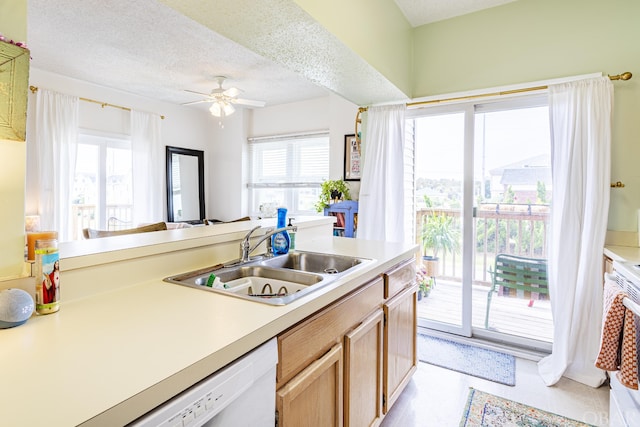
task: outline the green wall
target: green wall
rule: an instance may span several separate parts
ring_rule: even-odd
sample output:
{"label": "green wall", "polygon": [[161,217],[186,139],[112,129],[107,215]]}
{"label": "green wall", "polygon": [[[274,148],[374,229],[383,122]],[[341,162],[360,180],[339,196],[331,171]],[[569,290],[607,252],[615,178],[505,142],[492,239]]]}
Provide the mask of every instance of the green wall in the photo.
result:
{"label": "green wall", "polygon": [[405,94],[412,94],[411,69],[412,28],[400,10],[392,0],[294,0],[298,5],[339,39],[347,46],[375,68]]}
{"label": "green wall", "polygon": [[9,0],[0,2],[0,33],[6,37],[17,41],[26,42],[27,38],[27,0]]}
{"label": "green wall", "polygon": [[615,82],[614,125],[612,151],[612,181],[622,181],[627,186],[622,189],[612,189],[608,229],[620,231],[637,231],[637,212],[640,206],[640,0],[520,0],[506,5],[415,28],[413,43],[413,96],[419,97],[598,72],[617,74],[628,71],[636,74],[629,82]]}
{"label": "green wall", "polygon": [[[26,146],[24,141],[10,141],[0,140],[0,158],[6,160],[0,170],[0,198],[3,204],[0,214],[0,279],[17,277],[23,274],[24,266],[24,258],[23,254],[25,242],[24,231],[24,215],[26,155]],[[0,2],[0,31],[6,38],[18,41],[27,41],[27,0],[12,0]]]}

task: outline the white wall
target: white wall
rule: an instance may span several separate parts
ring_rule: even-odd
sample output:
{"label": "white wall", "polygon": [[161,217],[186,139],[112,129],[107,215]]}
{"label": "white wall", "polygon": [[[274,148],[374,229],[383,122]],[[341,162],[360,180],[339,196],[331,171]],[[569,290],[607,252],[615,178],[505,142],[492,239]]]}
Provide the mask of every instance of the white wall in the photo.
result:
{"label": "white wall", "polygon": [[[217,123],[213,121],[211,116],[207,111],[157,101],[130,94],[33,68],[30,70],[30,85],[68,94],[165,116],[162,122],[162,145],[180,147],[206,151],[212,144],[212,130]],[[103,108],[98,104],[80,101],[80,127],[129,135],[129,111],[109,107]],[[27,173],[27,184],[25,208],[26,214],[35,214],[37,208],[31,195],[37,194],[37,183],[31,182]],[[27,141],[33,133],[33,124],[35,101],[35,94],[29,94],[28,132]],[[205,155],[205,189],[208,196],[210,187],[209,169]],[[162,187],[164,205],[163,218],[166,218],[166,186],[164,181]],[[210,200],[205,200],[206,207],[210,207]]]}
{"label": "white wall", "polygon": [[212,130],[212,142],[207,151],[208,161],[210,168],[210,177],[206,191],[211,201],[207,206],[208,219],[216,219],[224,221],[229,221],[248,215],[246,184],[243,174],[244,167],[243,156],[247,140],[246,125],[247,121],[250,116],[250,112],[241,108],[237,108],[234,114],[223,119],[219,119],[209,116],[214,123]]}
{"label": "white wall", "polygon": [[355,118],[358,106],[334,94],[326,97],[300,102],[253,110],[248,131],[248,136],[255,137],[325,130],[329,130],[331,151],[330,164],[330,179],[343,178],[344,156],[344,136],[348,134],[354,134],[355,126]]}
{"label": "white wall", "polygon": [[[245,111],[244,117],[230,116],[224,123],[224,129],[215,129],[215,146],[211,160],[214,165],[215,182],[224,182],[224,185],[216,185],[214,190],[216,202],[213,208],[214,218],[229,220],[248,215],[246,160],[247,138],[329,130],[330,136],[330,179],[344,178],[344,135],[354,134],[357,106],[335,94],[329,96],[305,101]],[[359,182],[350,182],[352,198],[357,199],[359,188]],[[236,167],[243,162],[243,168]]]}

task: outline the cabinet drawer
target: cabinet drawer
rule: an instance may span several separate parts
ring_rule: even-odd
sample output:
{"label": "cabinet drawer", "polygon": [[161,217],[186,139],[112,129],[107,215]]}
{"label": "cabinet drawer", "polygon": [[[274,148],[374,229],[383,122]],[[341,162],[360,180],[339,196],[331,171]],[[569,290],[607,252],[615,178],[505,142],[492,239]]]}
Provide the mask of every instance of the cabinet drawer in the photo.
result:
{"label": "cabinet drawer", "polygon": [[386,273],[384,275],[384,295],[385,299],[389,298],[395,295],[415,280],[415,259],[411,259],[402,262],[394,267]]}
{"label": "cabinet drawer", "polygon": [[370,313],[381,305],[383,301],[383,278],[377,278],[370,282],[339,301],[324,309],[286,331],[278,337],[278,349],[277,382],[279,387],[285,383],[334,345],[340,343],[344,334],[358,324]]}

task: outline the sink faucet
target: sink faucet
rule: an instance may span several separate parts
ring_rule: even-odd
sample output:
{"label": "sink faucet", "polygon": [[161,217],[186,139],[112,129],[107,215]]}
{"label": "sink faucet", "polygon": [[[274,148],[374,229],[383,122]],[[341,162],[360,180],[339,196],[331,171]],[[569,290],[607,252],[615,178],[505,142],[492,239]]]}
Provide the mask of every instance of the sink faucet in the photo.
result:
{"label": "sink faucet", "polygon": [[271,228],[267,229],[265,234],[259,238],[257,242],[252,247],[250,244],[250,238],[253,232],[261,228],[261,226],[256,226],[246,234],[240,244],[240,254],[239,263],[241,264],[250,261],[250,255],[260,244],[266,240],[267,251],[265,255],[268,257],[273,257],[273,250],[271,240],[272,236],[283,231],[288,231],[297,232],[297,226],[288,226],[276,229]]}

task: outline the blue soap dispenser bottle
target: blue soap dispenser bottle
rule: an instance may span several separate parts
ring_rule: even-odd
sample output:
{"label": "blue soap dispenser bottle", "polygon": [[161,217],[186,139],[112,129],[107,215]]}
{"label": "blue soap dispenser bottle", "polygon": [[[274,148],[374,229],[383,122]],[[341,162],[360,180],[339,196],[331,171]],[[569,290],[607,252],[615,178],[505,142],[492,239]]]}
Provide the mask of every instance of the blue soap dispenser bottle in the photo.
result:
{"label": "blue soap dispenser bottle", "polygon": [[[290,236],[286,230],[275,234],[272,238],[272,246],[274,255],[279,255],[288,253],[290,245]],[[277,208],[277,229],[286,227],[286,220],[287,208]]]}

